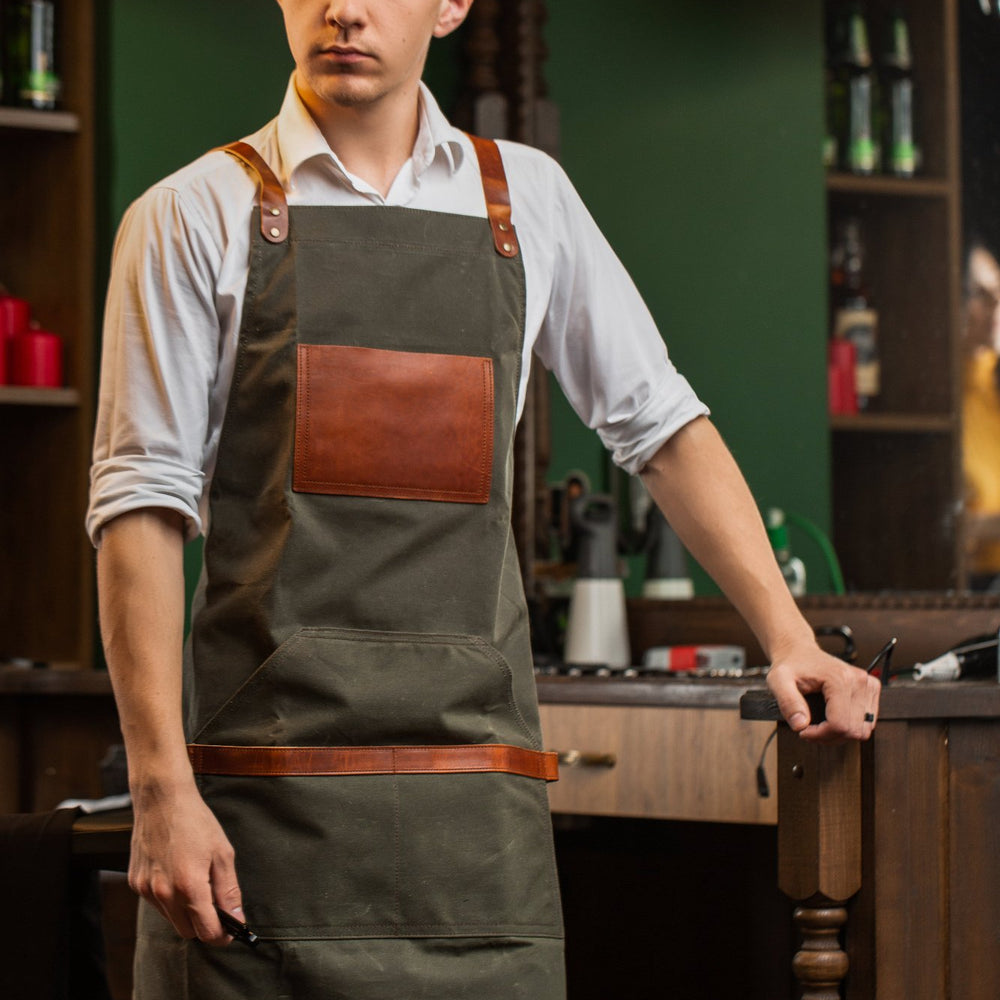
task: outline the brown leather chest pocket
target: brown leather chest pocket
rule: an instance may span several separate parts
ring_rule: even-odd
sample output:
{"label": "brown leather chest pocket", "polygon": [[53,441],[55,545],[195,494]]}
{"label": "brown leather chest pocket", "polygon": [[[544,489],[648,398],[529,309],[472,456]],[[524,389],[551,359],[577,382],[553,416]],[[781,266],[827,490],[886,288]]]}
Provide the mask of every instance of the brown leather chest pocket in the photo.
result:
{"label": "brown leather chest pocket", "polygon": [[409,352],[336,345],[299,345],[293,488],[299,492],[485,504],[489,500],[493,454],[493,370],[491,358]]}

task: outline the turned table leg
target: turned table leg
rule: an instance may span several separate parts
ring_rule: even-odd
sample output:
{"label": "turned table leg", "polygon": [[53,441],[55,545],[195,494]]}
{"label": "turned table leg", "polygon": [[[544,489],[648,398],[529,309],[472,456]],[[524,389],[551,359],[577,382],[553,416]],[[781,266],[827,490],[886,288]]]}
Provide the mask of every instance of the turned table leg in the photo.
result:
{"label": "turned table leg", "polygon": [[838,1000],[848,969],[848,958],[839,938],[848,916],[843,904],[861,888],[861,789],[860,748],[856,742],[822,746],[805,742],[782,723],[778,735],[778,857],[780,890],[799,903],[793,918],[802,935],[802,946],[793,959],[793,971],[800,987],[802,1000]]}
{"label": "turned table leg", "polygon": [[801,948],[792,959],[793,971],[802,991],[802,1000],[837,1000],[841,997],[840,986],[848,971],[848,956],[841,946],[839,934],[847,919],[847,910],[843,907],[817,905],[796,907],[793,918],[802,936]]}

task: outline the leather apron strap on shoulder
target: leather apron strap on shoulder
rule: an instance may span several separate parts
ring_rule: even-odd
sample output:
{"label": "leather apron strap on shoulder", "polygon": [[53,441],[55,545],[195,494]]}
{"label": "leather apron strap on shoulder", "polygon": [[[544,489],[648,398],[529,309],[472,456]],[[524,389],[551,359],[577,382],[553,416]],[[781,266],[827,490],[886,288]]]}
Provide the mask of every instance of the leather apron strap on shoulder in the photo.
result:
{"label": "leather apron strap on shoulder", "polygon": [[517,256],[519,252],[518,240],[511,219],[511,205],[508,185],[502,159],[495,141],[486,139],[467,133],[474,146],[479,163],[489,220],[494,237],[494,242],[498,253],[509,258]]}
{"label": "leather apron strap on shoulder", "polygon": [[234,776],[322,776],[376,774],[423,774],[501,772],[549,781],[558,780],[558,755],[554,752],[543,752],[505,744],[479,744],[432,746],[289,747],[188,744],[188,755],[195,773]]}
{"label": "leather apron strap on shoulder", "polygon": [[256,174],[260,188],[261,232],[265,240],[272,243],[282,243],[288,236],[288,208],[284,190],[273,171],[255,149],[246,142],[238,141],[217,148],[226,152],[238,159]]}
{"label": "leather apron strap on shoulder", "polygon": [[[487,210],[497,252],[507,258],[518,256],[519,247],[515,229],[511,221],[511,205],[506,175],[498,147],[494,141],[470,135],[479,163]],[[218,148],[238,159],[256,174],[260,187],[261,234],[270,243],[282,243],[288,236],[288,209],[284,191],[275,174],[255,149],[246,142],[237,141]]]}

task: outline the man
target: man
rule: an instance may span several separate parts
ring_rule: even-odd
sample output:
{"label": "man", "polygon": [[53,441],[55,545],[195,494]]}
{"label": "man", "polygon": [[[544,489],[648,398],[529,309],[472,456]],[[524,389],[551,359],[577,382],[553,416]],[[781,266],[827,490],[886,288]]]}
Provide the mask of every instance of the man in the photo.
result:
{"label": "man", "polygon": [[1000,390],[997,367],[1000,356],[1000,267],[993,253],[981,243],[973,241],[966,261],[966,293],[963,336],[965,351],[963,382],[962,454],[966,496],[966,549],[972,570],[971,586],[977,590],[996,590],[1000,577]]}
{"label": "man", "polygon": [[[409,997],[555,1000],[562,996],[561,926],[544,785],[552,764],[541,748],[525,610],[509,523],[511,446],[532,350],[556,373],[570,399],[626,469],[639,473],[685,543],[747,617],[772,661],[769,682],[786,720],[807,739],[868,738],[877,713],[878,684],[820,651],[784,586],[750,493],[700,403],[672,365],[636,292],[559,169],[537,150],[472,140],[448,126],[420,80],[428,44],[461,24],[473,0],[279,0],[296,68],[278,118],[235,148],[210,153],[148,191],[130,210],[119,233],[109,294],[89,529],[98,545],[102,629],[128,751],[135,817],[130,883],[143,896],[136,975],[138,997]],[[182,675],[182,541],[205,530],[205,565]],[[214,907],[246,920],[262,939],[256,951],[230,942]],[[803,692],[827,696],[827,722],[811,727]]]}

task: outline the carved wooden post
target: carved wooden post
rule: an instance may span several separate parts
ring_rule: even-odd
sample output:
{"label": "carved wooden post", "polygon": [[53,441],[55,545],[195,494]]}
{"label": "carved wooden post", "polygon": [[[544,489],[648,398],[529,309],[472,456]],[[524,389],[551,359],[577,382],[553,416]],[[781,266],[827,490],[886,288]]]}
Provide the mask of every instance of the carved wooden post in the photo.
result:
{"label": "carved wooden post", "polygon": [[801,902],[793,917],[803,936],[801,949],[793,958],[793,971],[802,991],[802,1000],[836,1000],[848,971],[848,958],[839,937],[848,917],[843,904],[861,888],[861,780],[860,745],[855,741],[834,745],[817,745],[803,741],[782,723],[778,735],[778,844],[779,888],[794,900]]}
{"label": "carved wooden post", "polygon": [[796,907],[793,918],[802,935],[802,946],[793,959],[793,971],[803,990],[803,997],[812,1000],[839,1000],[841,995],[839,987],[848,972],[848,958],[841,946],[839,934],[847,919],[847,910],[842,907],[813,907]]}
{"label": "carved wooden post", "polygon": [[[464,31],[465,72],[462,92],[455,118],[458,125],[489,138],[510,138],[558,154],[558,115],[554,104],[548,100],[543,66],[547,51],[541,34],[547,15],[543,0],[478,0],[471,9]],[[530,599],[535,593],[534,563],[540,549],[547,555],[547,497],[546,476],[549,457],[549,412],[547,374],[533,371],[520,424],[515,438],[514,469],[515,486],[512,519],[525,590]]]}
{"label": "carved wooden post", "polygon": [[478,0],[470,10],[464,32],[464,46],[465,64],[463,86],[455,116],[456,124],[477,134],[490,138],[504,138],[509,136],[508,97],[502,86],[498,65],[502,46],[501,23],[503,12],[501,0]]}

